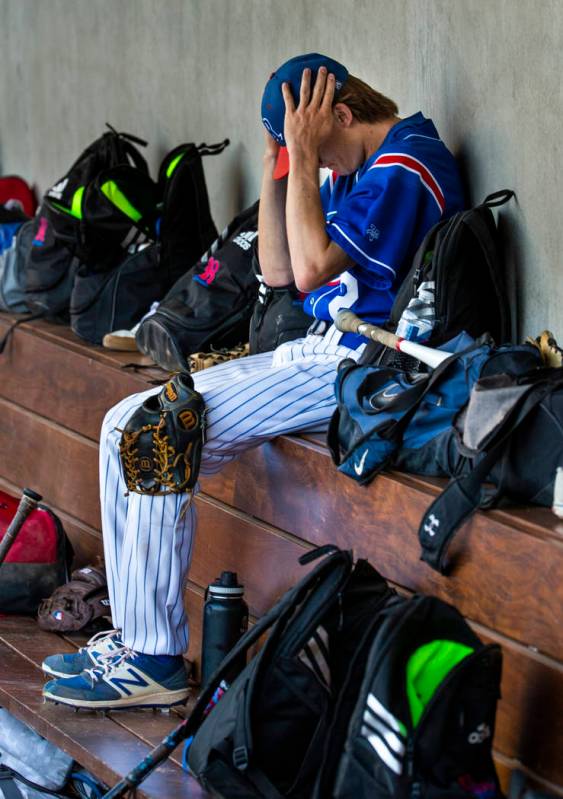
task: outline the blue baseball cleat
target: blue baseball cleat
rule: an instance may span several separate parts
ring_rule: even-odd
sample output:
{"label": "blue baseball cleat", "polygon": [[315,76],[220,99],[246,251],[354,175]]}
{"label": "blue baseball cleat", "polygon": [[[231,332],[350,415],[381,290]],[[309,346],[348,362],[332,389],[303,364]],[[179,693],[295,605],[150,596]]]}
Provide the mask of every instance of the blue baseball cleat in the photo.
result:
{"label": "blue baseball cleat", "polygon": [[49,681],[44,687],[43,694],[46,700],[74,707],[107,710],[137,707],[168,707],[185,703],[189,695],[188,676],[183,656],[155,656],[138,653],[122,645],[116,653],[109,653],[101,658],[95,667],[87,669],[77,676]]}
{"label": "blue baseball cleat", "polygon": [[110,653],[115,653],[124,646],[120,638],[120,630],[101,631],[90,639],[85,646],[80,648],[76,653],[68,654],[60,654],[49,656],[42,662],[42,669],[44,673],[52,677],[65,678],[76,676],[86,669],[95,667],[98,663],[100,658]]}

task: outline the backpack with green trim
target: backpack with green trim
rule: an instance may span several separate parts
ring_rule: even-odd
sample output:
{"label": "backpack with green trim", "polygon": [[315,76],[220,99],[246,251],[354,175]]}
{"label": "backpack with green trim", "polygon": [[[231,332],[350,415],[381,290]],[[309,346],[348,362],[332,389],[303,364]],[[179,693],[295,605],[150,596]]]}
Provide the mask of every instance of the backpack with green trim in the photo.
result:
{"label": "backpack with green trim", "polygon": [[64,176],[53,185],[45,194],[34,221],[32,244],[25,262],[26,302],[34,317],[48,317],[67,322],[70,298],[75,274],[79,265],[87,259],[87,250],[84,244],[85,224],[83,209],[84,194],[89,183],[102,171],[123,164],[128,164],[148,180],[148,165],[134,144],[147,145],[144,141],[130,134],[118,132],[108,124],[109,130],[87,147]]}
{"label": "backpack with green trim", "polygon": [[[403,797],[442,799],[469,797],[492,799],[502,796],[492,756],[492,749],[497,701],[500,695],[501,651],[497,644],[484,645],[455,608],[434,597],[418,595],[409,600],[399,601],[385,611],[386,618],[357,649],[333,718],[322,770],[313,798],[356,799]],[[350,702],[347,694],[354,696],[354,708],[350,715]]]}

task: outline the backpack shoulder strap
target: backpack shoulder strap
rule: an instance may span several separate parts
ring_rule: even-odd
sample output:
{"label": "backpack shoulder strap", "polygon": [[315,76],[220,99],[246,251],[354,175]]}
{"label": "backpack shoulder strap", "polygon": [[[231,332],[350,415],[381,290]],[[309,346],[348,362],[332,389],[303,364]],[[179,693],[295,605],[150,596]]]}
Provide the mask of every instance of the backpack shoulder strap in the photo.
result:
{"label": "backpack shoulder strap", "polygon": [[[501,316],[502,341],[496,343],[503,343],[510,335],[510,312],[506,302],[505,277],[504,264],[500,261],[496,243],[491,234],[491,230],[483,215],[483,211],[487,211],[492,221],[491,207],[504,204],[508,199],[504,199],[500,202],[487,202],[488,197],[482,205],[464,214],[463,222],[474,235],[480,247],[486,262],[488,272],[496,293]],[[493,224],[496,229],[496,224],[493,219]]]}
{"label": "backpack shoulder strap", "polygon": [[352,556],[350,552],[339,549],[332,545],[325,545],[303,555],[299,560],[302,565],[309,563],[315,559],[327,555],[325,559],[313,570],[307,575],[263,616],[259,620],[252,628],[247,631],[228,654],[211,678],[199,697],[190,716],[186,721],[185,737],[194,733],[202,722],[205,715],[205,711],[214,693],[234,663],[241,654],[247,652],[257,640],[279,620],[285,616],[289,617],[294,611],[301,598],[303,593],[321,577],[325,576],[336,570],[343,570],[345,574],[350,571],[352,563]]}

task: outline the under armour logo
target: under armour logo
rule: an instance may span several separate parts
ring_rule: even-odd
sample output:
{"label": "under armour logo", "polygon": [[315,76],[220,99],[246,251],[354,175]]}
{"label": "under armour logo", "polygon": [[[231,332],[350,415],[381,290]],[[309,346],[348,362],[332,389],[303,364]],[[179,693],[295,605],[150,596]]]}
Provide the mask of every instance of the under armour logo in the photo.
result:
{"label": "under armour logo", "polygon": [[440,520],[433,514],[430,514],[428,521],[423,528],[425,532],[430,536],[428,537],[434,537],[440,524]]}

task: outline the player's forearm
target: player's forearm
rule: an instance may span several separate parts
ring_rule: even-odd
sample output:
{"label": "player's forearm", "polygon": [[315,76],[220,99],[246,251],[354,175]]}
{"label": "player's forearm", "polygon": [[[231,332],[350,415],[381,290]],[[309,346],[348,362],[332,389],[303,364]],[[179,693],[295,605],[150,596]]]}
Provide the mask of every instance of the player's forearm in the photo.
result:
{"label": "player's forearm", "polygon": [[319,192],[318,157],[304,154],[291,159],[292,165],[288,181],[286,209],[288,242],[292,268],[297,286],[301,291],[309,292],[323,285],[334,276],[335,272],[329,258],[331,242],[325,230],[325,222]]}
{"label": "player's forearm", "polygon": [[293,282],[294,278],[291,265],[286,229],[285,210],[287,183],[287,179],[273,180],[272,174],[275,163],[275,158],[264,157],[264,168],[260,198],[258,222],[258,252],[261,271],[267,284],[274,287],[286,285]]}

